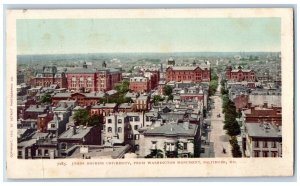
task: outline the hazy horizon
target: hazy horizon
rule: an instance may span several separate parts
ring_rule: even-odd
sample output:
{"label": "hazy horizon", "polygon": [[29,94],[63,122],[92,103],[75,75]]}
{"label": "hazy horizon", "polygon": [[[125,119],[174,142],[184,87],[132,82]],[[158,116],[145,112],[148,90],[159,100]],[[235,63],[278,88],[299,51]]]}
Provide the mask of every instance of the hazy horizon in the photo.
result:
{"label": "hazy horizon", "polygon": [[17,54],[23,55],[56,54],[98,53],[162,53],[187,52],[197,52],[201,51],[210,52],[254,52],[258,51],[271,52],[275,52],[280,51],[281,45],[281,22],[280,18],[175,18],[169,19],[165,18],[153,19],[129,19],[124,19],[27,19],[17,20]]}

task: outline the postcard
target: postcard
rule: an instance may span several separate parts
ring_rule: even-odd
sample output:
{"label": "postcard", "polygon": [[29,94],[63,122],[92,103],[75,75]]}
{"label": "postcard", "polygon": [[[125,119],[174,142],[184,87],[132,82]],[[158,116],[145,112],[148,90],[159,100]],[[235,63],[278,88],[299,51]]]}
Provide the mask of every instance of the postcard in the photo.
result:
{"label": "postcard", "polygon": [[66,178],[137,178],[170,177],[237,177],[290,176],[294,175],[294,78],[294,63],[293,8],[236,8],[218,9],[210,8],[185,9],[76,9],[44,10],[38,9],[8,10],[6,16],[6,114],[6,127],[7,138],[6,165],[7,179]]}

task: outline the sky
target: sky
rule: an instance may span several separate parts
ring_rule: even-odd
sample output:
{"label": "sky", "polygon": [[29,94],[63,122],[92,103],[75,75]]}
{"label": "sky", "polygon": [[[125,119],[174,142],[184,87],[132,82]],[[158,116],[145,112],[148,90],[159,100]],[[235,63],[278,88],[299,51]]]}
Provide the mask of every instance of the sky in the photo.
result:
{"label": "sky", "polygon": [[17,52],[19,55],[38,54],[53,54],[98,53],[149,52],[163,52],[167,53],[178,52],[279,52],[281,47],[280,37],[281,31],[281,25],[280,18],[195,18],[179,19],[175,18],[157,19],[127,19],[53,19],[49,20],[41,19],[23,19],[17,20]]}

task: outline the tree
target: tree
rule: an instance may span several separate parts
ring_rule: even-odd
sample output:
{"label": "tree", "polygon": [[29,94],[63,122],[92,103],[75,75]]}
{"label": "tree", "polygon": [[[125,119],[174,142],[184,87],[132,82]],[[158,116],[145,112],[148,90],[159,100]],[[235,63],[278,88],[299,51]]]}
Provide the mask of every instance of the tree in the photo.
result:
{"label": "tree", "polygon": [[174,96],[173,95],[169,95],[167,101],[172,100],[173,100]]}
{"label": "tree", "polygon": [[48,93],[44,94],[41,98],[41,103],[45,103],[46,104],[51,103],[51,95]]}
{"label": "tree", "polygon": [[164,98],[159,95],[155,95],[153,98],[153,100],[155,105],[159,102],[164,100]]}
{"label": "tree", "polygon": [[242,153],[240,149],[240,145],[239,147],[237,139],[234,135],[234,137],[232,137],[229,141],[232,147],[231,152],[232,152],[232,156],[235,157],[242,157]]}
{"label": "tree", "polygon": [[88,120],[88,126],[100,126],[100,123],[101,125],[103,121],[103,117],[99,115],[93,115],[89,117]]}
{"label": "tree", "polygon": [[89,119],[89,114],[87,110],[85,109],[80,109],[74,113],[73,118],[75,122],[75,124],[76,126],[81,125],[86,125],[88,123]]}
{"label": "tree", "polygon": [[129,88],[129,81],[128,80],[124,80],[122,81],[115,86],[115,89],[120,93],[124,93],[128,92]]}
{"label": "tree", "polygon": [[172,94],[173,90],[173,88],[169,85],[165,85],[163,89],[164,93],[164,94],[168,96]]}
{"label": "tree", "polygon": [[218,81],[216,80],[212,80],[211,82],[210,80],[209,87],[209,96],[210,96],[214,95],[217,89],[218,85]]}

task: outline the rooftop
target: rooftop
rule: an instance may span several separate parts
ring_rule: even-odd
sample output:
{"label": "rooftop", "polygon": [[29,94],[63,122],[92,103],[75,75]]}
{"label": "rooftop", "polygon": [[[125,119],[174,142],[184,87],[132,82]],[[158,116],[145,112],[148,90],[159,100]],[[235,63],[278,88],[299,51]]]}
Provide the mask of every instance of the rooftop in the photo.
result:
{"label": "rooftop", "polygon": [[281,129],[276,127],[271,124],[267,123],[263,124],[257,123],[248,123],[244,124],[246,125],[247,132],[250,137],[267,138],[281,138],[282,136],[282,134]]}
{"label": "rooftop", "polygon": [[75,127],[75,134],[74,132],[74,128],[72,127],[71,127],[64,132],[59,136],[59,139],[81,139],[85,137],[90,131],[93,127],[92,127],[79,126]]}
{"label": "rooftop", "polygon": [[188,136],[193,137],[197,134],[196,133],[198,126],[193,124],[187,123],[182,123],[178,124],[174,123],[169,123],[171,124],[166,124],[162,126],[150,129],[145,132],[144,133],[145,136]]}

